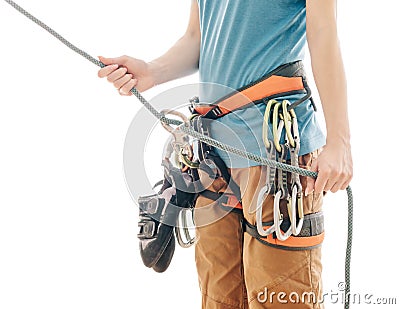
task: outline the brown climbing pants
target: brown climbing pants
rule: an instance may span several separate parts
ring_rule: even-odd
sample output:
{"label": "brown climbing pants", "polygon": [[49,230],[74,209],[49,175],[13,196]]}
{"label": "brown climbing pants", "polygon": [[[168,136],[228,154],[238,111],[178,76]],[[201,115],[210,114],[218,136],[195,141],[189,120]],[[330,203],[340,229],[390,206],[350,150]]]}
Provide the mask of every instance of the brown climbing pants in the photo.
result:
{"label": "brown climbing pants", "polygon": [[[321,266],[321,247],[310,250],[290,251],[266,246],[242,230],[242,215],[234,212],[229,213],[223,210],[214,202],[200,195],[196,203],[195,218],[198,240],[196,244],[195,254],[200,286],[202,294],[202,309],[287,308],[323,308],[319,301],[322,297]],[[255,224],[255,207],[259,190],[265,185],[265,177],[266,167],[256,166],[247,168],[230,169],[232,178],[241,188],[242,196],[243,214],[248,223]],[[322,194],[311,194],[304,198],[304,208],[305,214],[321,211],[322,203]],[[263,222],[273,221],[273,197],[267,197],[263,205],[264,213]],[[318,151],[299,157],[300,167],[309,168]],[[221,179],[217,179],[211,184],[209,189],[219,193],[228,190],[225,182]],[[305,177],[300,177],[304,190],[306,181]]]}

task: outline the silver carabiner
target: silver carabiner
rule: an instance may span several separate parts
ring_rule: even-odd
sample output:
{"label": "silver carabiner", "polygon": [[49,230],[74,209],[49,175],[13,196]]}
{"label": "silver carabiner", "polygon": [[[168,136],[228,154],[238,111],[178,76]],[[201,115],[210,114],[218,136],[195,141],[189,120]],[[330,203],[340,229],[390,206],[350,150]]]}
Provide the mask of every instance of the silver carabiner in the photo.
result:
{"label": "silver carabiner", "polygon": [[[275,184],[276,168],[272,167],[267,167],[266,180],[266,186],[262,187],[258,195],[256,209],[256,225],[258,233],[262,236],[267,236],[275,231],[273,226],[265,230],[263,226],[263,204],[267,195],[270,194],[274,194],[276,190]],[[276,159],[276,150],[273,144],[274,143],[270,143],[270,148],[268,154],[268,158],[272,160]]]}
{"label": "silver carabiner", "polygon": [[283,219],[280,210],[280,201],[282,196],[282,192],[280,189],[276,194],[274,200],[274,227],[276,235],[278,239],[278,240],[283,241],[287,240],[290,237],[292,233],[292,229],[290,227],[286,232],[282,232],[280,227],[283,221]]}
{"label": "silver carabiner", "polygon": [[[262,187],[258,195],[257,201],[256,212],[256,225],[258,233],[262,236],[267,236],[275,231],[276,227],[273,225],[265,230],[263,224],[263,204],[267,195],[270,194],[274,195],[276,192],[275,180],[277,171],[275,167],[267,167],[267,175],[266,179],[267,185]],[[276,158],[277,151],[281,151],[282,147],[279,149],[276,148],[276,143],[272,142],[267,143],[264,141],[266,147],[269,148],[268,159],[275,160]],[[273,128],[274,136],[277,135],[281,136],[283,129],[284,125],[283,121],[280,121],[276,128],[274,130]],[[278,107],[282,104],[274,100],[269,102],[269,107],[275,106],[275,108],[280,108]],[[276,126],[277,119],[274,119],[274,125]],[[275,113],[277,116],[277,110],[276,112],[274,108]]]}
{"label": "silver carabiner", "polygon": [[[304,217],[303,201],[300,187],[300,193],[296,184],[292,187],[292,194],[291,203],[288,204],[288,212],[290,217],[292,234],[296,236],[300,233],[303,225]],[[297,223],[297,216],[299,217],[299,221]]]}
{"label": "silver carabiner", "polygon": [[196,240],[196,236],[191,237],[189,230],[189,229],[186,212],[190,210],[192,218],[193,218],[193,209],[182,209],[179,213],[179,215],[177,221],[177,225],[175,228],[175,233],[178,244],[183,248],[188,248],[195,244]]}
{"label": "silver carabiner", "polygon": [[270,188],[267,184],[266,186],[262,187],[259,193],[257,201],[256,218],[256,224],[257,230],[259,235],[264,237],[267,236],[275,231],[275,229],[274,225],[273,225],[267,229],[264,229],[263,224],[262,218],[263,216],[263,203],[266,197],[269,193],[270,192]]}

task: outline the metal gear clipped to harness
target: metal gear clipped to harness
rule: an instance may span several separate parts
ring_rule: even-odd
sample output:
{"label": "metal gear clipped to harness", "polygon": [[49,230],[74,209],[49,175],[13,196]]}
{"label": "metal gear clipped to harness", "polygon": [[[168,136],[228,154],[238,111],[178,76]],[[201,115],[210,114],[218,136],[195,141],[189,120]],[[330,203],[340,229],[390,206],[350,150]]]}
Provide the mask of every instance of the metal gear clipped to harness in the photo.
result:
{"label": "metal gear clipped to harness", "polygon": [[[302,187],[298,173],[290,173],[291,182],[289,188],[289,173],[272,167],[267,167],[266,185],[261,189],[257,200],[256,217],[256,222],[257,230],[260,235],[265,237],[274,232],[278,240],[284,241],[292,235],[297,236],[300,232],[302,228],[304,217],[304,213],[302,201]],[[298,167],[298,157],[300,146],[299,132],[296,115],[293,109],[289,110],[290,102],[286,100],[279,102],[276,100],[269,100],[267,104],[264,116],[263,131],[263,140],[270,160],[278,160],[281,164],[285,164],[289,155],[291,166]],[[274,195],[274,224],[265,231],[262,220],[263,216],[263,203],[267,195]],[[281,230],[283,219],[280,210],[280,200],[285,200],[287,205],[287,209],[291,224],[283,234]],[[280,141],[282,133],[285,127],[285,143],[281,145]],[[268,140],[268,131],[273,131],[273,140]],[[275,175],[277,172],[277,184]]]}

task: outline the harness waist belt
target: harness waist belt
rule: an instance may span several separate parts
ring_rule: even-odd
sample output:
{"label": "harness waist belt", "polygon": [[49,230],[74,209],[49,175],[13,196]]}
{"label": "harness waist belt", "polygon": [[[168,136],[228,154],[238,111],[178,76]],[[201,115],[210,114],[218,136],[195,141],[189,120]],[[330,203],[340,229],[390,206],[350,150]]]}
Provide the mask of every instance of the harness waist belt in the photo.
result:
{"label": "harness waist belt", "polygon": [[289,109],[293,108],[310,98],[315,111],[316,109],[315,105],[311,97],[311,91],[306,80],[304,68],[301,61],[294,62],[282,65],[272,71],[262,78],[231,93],[212,104],[202,104],[198,102],[192,102],[192,107],[194,112],[210,119],[217,119],[235,110],[248,106],[248,105],[261,103],[274,98],[294,94],[305,94],[305,96],[292,104]]}

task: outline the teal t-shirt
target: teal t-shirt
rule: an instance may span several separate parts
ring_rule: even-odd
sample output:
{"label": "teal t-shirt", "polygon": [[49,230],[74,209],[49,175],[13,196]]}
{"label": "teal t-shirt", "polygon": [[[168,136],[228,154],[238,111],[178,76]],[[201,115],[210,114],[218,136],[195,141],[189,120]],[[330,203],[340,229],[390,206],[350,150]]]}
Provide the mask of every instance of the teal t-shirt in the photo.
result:
{"label": "teal t-shirt", "polygon": [[[201,37],[199,72],[201,82],[214,83],[237,89],[246,85],[262,77],[275,68],[283,64],[303,59],[306,42],[306,0],[198,0],[200,17]],[[266,153],[265,147],[262,141],[262,127],[265,104],[261,104],[238,110],[212,122],[211,131],[212,137],[231,145],[265,157]],[[295,109],[298,119],[301,143],[300,154],[306,154],[325,145],[325,137],[318,123],[310,101],[306,101]],[[258,165],[257,163],[217,149],[218,153],[228,166],[236,168]],[[212,96],[206,97],[205,92],[200,94],[200,100],[204,102],[211,102],[217,98]],[[302,96],[295,95],[278,99],[288,99],[293,102]]]}

